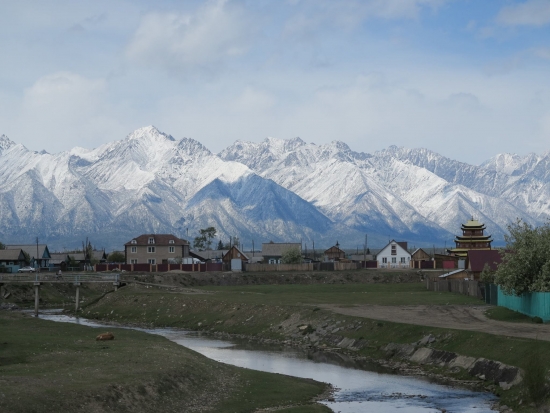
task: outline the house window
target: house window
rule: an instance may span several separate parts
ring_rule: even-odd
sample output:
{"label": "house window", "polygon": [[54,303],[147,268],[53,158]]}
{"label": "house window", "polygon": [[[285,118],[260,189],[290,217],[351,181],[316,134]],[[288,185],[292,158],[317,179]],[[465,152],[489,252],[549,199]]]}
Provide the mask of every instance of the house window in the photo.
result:
{"label": "house window", "polygon": [[156,259],[148,259],[148,264],[154,264],[152,265],[156,264]]}
{"label": "house window", "polygon": [[137,251],[137,247],[131,247],[131,253],[136,253]]}
{"label": "house window", "polygon": [[392,263],[396,263],[396,257],[392,257]]}
{"label": "house window", "polygon": [[396,255],[396,245],[392,245],[391,248],[391,255]]}
{"label": "house window", "polygon": [[406,261],[405,262],[405,257],[401,257],[401,261],[400,262],[404,264]]}
{"label": "house window", "polygon": [[148,240],[148,244],[155,244],[155,241],[153,237],[150,237]]}
{"label": "house window", "polygon": [[131,244],[137,244],[137,242],[135,239],[131,241]]}
{"label": "house window", "polygon": [[174,253],[175,251],[175,247],[171,246],[169,248],[169,253]]}
{"label": "house window", "polygon": [[156,251],[155,247],[153,246],[149,246],[147,250],[148,253],[155,253]]}
{"label": "house window", "polygon": [[174,240],[169,240],[169,244],[174,244]]}
{"label": "house window", "polygon": [[136,259],[131,259],[130,262],[132,264],[137,264],[138,262],[138,260]]}
{"label": "house window", "polygon": [[386,264],[387,262],[387,257],[383,257],[382,259],[382,263]]}

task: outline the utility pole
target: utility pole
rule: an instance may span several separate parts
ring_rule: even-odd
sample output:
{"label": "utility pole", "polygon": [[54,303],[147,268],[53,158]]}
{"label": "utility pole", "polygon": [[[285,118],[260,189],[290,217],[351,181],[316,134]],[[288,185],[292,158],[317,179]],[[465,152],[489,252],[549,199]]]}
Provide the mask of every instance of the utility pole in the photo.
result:
{"label": "utility pole", "polygon": [[313,256],[314,262],[316,257],[315,252],[315,245],[314,240],[312,240],[313,248]]}
{"label": "utility pole", "polygon": [[35,266],[36,268],[36,264],[39,256],[39,245],[38,247],[39,240],[37,236],[36,238],[36,253]]}
{"label": "utility pole", "polygon": [[367,234],[365,234],[364,252],[364,260],[366,263],[366,258],[367,242]]}
{"label": "utility pole", "polygon": [[252,240],[252,246],[253,258],[255,255],[255,249],[254,240]]}

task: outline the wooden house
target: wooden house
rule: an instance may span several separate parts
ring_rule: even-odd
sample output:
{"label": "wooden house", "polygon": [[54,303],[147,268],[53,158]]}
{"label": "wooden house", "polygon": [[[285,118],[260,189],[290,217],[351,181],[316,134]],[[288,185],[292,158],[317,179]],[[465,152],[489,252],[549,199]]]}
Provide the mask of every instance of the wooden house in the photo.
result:
{"label": "wooden house", "polygon": [[248,262],[249,261],[249,257],[245,254],[238,248],[236,246],[232,246],[223,257],[222,260],[225,264],[230,264],[232,259],[240,259],[244,262]]}
{"label": "wooden house", "polygon": [[38,269],[43,268],[48,268],[51,257],[49,250],[46,244],[27,244],[23,245],[6,245],[6,249],[10,250],[13,249],[17,250],[21,249],[29,256],[30,260],[30,265]]}
{"label": "wooden house", "polygon": [[15,273],[17,272],[19,268],[25,266],[25,256],[22,249],[4,249],[0,251],[0,272]]}
{"label": "wooden house", "polygon": [[339,244],[337,241],[336,245],[335,245],[324,251],[325,262],[326,261],[337,261],[342,260],[346,258],[346,255],[344,251],[339,248]]}
{"label": "wooden house", "polygon": [[430,255],[421,248],[417,248],[411,255],[411,267],[421,269],[430,269],[434,268],[435,262]]}
{"label": "wooden house", "polygon": [[272,240],[271,242],[262,244],[262,254],[264,263],[273,264],[280,264],[284,252],[290,249],[298,249],[302,253],[301,243],[274,243]]}

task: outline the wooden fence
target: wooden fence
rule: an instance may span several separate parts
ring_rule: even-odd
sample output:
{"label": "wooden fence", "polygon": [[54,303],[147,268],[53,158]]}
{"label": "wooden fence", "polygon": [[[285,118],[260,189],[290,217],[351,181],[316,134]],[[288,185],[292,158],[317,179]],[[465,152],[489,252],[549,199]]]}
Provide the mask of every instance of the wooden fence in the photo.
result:
{"label": "wooden fence", "polygon": [[485,283],[472,280],[452,280],[436,279],[428,277],[426,280],[426,285],[428,290],[439,292],[448,292],[461,294],[479,298],[480,299],[485,299]]}

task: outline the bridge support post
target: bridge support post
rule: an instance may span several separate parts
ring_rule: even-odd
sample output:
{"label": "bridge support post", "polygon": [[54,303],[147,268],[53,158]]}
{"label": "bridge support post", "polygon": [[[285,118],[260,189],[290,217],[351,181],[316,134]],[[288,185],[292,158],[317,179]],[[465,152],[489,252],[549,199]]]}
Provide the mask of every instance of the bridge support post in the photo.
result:
{"label": "bridge support post", "polygon": [[39,311],[39,294],[40,282],[36,282],[34,283],[35,297],[35,317],[38,317]]}
{"label": "bridge support post", "polygon": [[120,282],[113,282],[114,289],[115,293],[117,291],[120,284]]}
{"label": "bridge support post", "polygon": [[81,283],[79,282],[75,282],[76,289],[75,306],[75,312],[77,312],[79,308],[79,295],[80,287]]}
{"label": "bridge support post", "polygon": [[0,283],[0,304],[1,304],[3,300],[4,292],[3,283]]}

